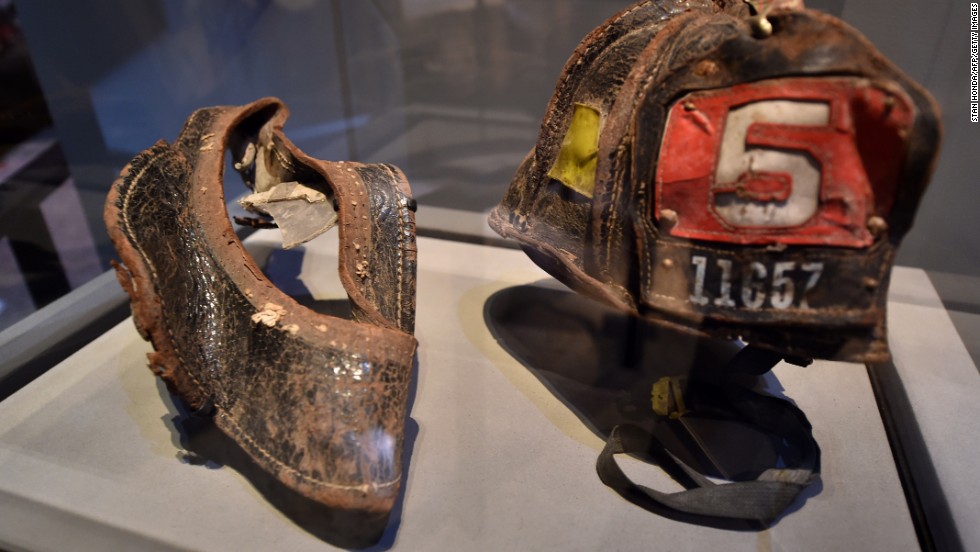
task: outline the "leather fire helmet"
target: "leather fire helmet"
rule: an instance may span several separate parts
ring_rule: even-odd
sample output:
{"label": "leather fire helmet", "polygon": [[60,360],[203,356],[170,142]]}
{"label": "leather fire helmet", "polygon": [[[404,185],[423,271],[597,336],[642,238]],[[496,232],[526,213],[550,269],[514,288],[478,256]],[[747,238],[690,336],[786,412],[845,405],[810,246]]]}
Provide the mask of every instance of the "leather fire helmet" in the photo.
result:
{"label": "leather fire helmet", "polygon": [[[105,205],[104,222],[122,263],[114,263],[120,283],[130,297],[135,326],[155,350],[148,354],[149,367],[188,408],[213,423],[244,451],[261,470],[301,497],[338,511],[363,513],[365,517],[386,520],[399,495],[407,404],[417,342],[414,336],[416,258],[414,201],[403,173],[391,165],[320,161],[303,153],[282,133],[289,111],[279,99],[264,98],[243,106],[220,106],[195,110],[173,144],[161,141],[133,158],[113,184]],[[236,170],[253,193],[242,200],[249,209],[275,219],[287,246],[297,245],[337,226],[340,242],[338,276],[349,298],[351,319],[315,311],[278,289],[247,252],[231,226],[225,206],[223,176],[227,152],[231,153]]]}
{"label": "leather fire helmet", "polygon": [[637,3],[605,22],[585,38],[567,63],[546,112],[538,142],[523,162],[501,204],[490,215],[490,225],[504,237],[517,239],[536,263],[575,290],[663,325],[723,338],[736,338],[786,355],[870,362],[889,358],[884,312],[890,272],[899,242],[908,231],[934,165],[940,137],[939,109],[929,94],[884,57],[860,33],[830,15],[805,9],[799,1],[775,0],[751,5],[741,0],[659,1]]}

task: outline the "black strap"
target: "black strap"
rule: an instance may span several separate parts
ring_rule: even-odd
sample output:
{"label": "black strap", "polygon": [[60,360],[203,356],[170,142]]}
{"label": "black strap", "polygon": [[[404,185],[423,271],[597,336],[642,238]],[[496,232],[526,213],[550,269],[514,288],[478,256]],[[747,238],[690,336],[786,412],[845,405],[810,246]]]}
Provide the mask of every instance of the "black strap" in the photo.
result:
{"label": "black strap", "polygon": [[[702,516],[754,521],[768,525],[787,509],[803,489],[818,477],[813,471],[804,469],[796,470],[779,469],[767,470],[757,480],[724,484],[715,484],[668,453],[651,433],[632,425],[614,427],[597,463],[597,471],[601,480],[630,502],[651,512],[663,514],[665,509]],[[657,455],[661,465],[668,473],[681,470],[688,477],[675,479],[687,483],[688,490],[672,493],[666,493],[634,484],[622,471],[614,459],[615,454],[647,452],[662,451],[663,455]]]}
{"label": "black strap", "polygon": [[[791,469],[774,468],[764,472],[756,480],[716,484],[671,454],[652,433],[633,425],[620,425],[613,429],[597,462],[597,472],[602,482],[633,504],[660,515],[692,522],[739,520],[750,522],[746,528],[756,528],[760,524],[766,526],[779,517],[808,485],[819,479],[819,448],[812,436],[812,429],[804,414],[788,401],[761,395],[735,385],[725,385],[730,408],[757,427],[802,444],[804,448],[799,468]],[[687,489],[674,493],[666,493],[635,484],[623,473],[614,456],[624,453],[640,453],[650,455],[661,468]],[[727,369],[743,373],[764,373],[760,366],[766,365],[770,368],[779,362],[779,356],[747,346],[728,364]]]}

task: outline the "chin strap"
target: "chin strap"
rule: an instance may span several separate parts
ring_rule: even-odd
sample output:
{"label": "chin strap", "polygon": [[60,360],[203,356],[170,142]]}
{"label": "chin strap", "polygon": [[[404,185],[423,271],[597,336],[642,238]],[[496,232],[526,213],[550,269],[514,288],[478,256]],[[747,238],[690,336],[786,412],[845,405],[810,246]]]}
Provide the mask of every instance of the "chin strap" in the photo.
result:
{"label": "chin strap", "polygon": [[[744,420],[767,432],[804,447],[799,468],[774,468],[765,471],[755,480],[716,484],[670,453],[652,433],[635,425],[622,425],[614,427],[597,462],[597,471],[602,482],[632,503],[648,511],[671,518],[703,524],[724,525],[724,521],[749,522],[747,528],[761,528],[769,525],[788,509],[806,487],[819,480],[819,448],[812,435],[812,428],[802,411],[788,401],[758,394],[736,385],[725,385],[724,390],[728,403],[727,408]],[[614,457],[623,453],[648,455],[666,472],[687,489],[676,493],[666,493],[635,484],[624,474]],[[743,349],[726,367],[726,373],[760,373],[759,368],[771,369],[780,359],[779,355],[749,346]]]}

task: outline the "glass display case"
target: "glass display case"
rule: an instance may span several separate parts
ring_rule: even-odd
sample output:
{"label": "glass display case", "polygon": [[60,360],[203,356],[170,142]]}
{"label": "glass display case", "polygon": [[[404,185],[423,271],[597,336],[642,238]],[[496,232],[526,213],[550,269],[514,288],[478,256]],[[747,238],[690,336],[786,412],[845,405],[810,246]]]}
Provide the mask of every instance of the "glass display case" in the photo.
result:
{"label": "glass display case", "polygon": [[[942,110],[943,148],[913,226],[901,243],[888,297],[887,332],[892,360],[862,364],[819,360],[805,368],[784,361],[754,383],[758,389],[791,402],[807,416],[820,450],[821,482],[808,487],[769,528],[716,526],[646,513],[601,484],[594,467],[613,426],[643,417],[657,381],[724,363],[744,345],[650,325],[570,291],[486,224],[536,140],[562,68],[583,37],[612,15],[635,4],[627,0],[383,0],[370,2],[299,0],[0,2],[0,416],[0,548],[11,549],[320,549],[324,547],[387,549],[632,549],[657,545],[694,549],[975,549],[980,535],[972,519],[980,494],[970,459],[980,447],[976,432],[980,317],[980,237],[972,192],[980,127],[970,117],[975,108],[977,12],[975,3],[808,0],[806,7],[836,16],[865,35],[887,57],[934,96]],[[274,488],[221,432],[200,422],[145,368],[150,348],[129,319],[130,306],[109,265],[118,257],[105,231],[103,209],[110,186],[130,159],[159,140],[174,141],[191,112],[207,105],[242,105],[266,96],[280,97],[291,111],[284,134],[313,159],[397,164],[411,183],[418,239],[417,352],[410,391],[400,492],[385,527],[371,543],[357,540],[341,512],[306,508]],[[346,298],[336,268],[342,249],[331,232],[295,249],[282,249],[276,230],[233,226],[261,270],[277,287],[303,305]],[[713,480],[731,479],[733,463],[785,457],[748,441],[714,447],[711,442],[740,440],[737,427],[680,418],[667,439],[691,446]],[[623,457],[618,464],[629,477],[653,489],[681,489],[646,459]],[[230,216],[246,216],[238,200],[248,194],[227,157],[225,195]]]}

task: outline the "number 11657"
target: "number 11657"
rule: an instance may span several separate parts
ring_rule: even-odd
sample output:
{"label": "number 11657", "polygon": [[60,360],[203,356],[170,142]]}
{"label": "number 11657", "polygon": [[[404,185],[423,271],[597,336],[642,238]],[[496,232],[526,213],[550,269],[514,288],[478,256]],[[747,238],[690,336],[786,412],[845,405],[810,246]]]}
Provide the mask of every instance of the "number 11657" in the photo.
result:
{"label": "number 11657", "polygon": [[[692,293],[689,298],[691,303],[702,307],[713,303],[714,307],[736,309],[742,307],[752,310],[758,310],[770,305],[773,309],[784,310],[796,306],[802,309],[810,309],[806,296],[818,285],[824,269],[824,264],[819,262],[777,262],[771,265],[756,261],[739,270],[740,286],[733,281],[736,273],[734,261],[727,259],[715,259],[714,266],[709,266],[709,257],[696,255],[690,259],[695,270]],[[711,288],[716,285],[717,289],[706,289],[710,282]]]}

